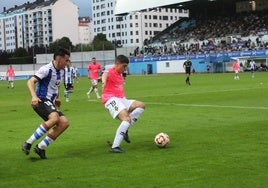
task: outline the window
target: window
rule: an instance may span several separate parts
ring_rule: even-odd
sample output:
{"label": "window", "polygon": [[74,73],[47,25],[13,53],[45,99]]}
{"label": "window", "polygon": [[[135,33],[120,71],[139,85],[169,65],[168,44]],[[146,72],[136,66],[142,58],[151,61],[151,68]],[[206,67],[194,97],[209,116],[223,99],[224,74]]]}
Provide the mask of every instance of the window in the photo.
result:
{"label": "window", "polygon": [[170,67],[170,63],[168,62],[166,62],[166,68],[169,68]]}

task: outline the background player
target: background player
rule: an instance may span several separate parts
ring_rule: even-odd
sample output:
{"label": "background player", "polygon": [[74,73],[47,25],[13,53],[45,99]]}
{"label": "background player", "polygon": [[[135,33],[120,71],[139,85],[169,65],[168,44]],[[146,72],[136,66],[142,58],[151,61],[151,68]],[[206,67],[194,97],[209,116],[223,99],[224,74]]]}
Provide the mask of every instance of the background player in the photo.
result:
{"label": "background player", "polygon": [[70,62],[68,62],[68,63],[64,70],[64,84],[65,88],[64,95],[66,99],[66,102],[69,102],[70,98],[69,100],[69,94],[72,93],[73,93],[73,78],[75,73],[74,72],[74,68],[72,67]]}
{"label": "background player", "polygon": [[237,60],[235,60],[233,64],[233,69],[235,73],[234,79],[237,80],[239,80],[239,71],[240,67]]}
{"label": "background player", "polygon": [[187,75],[185,82],[186,80],[186,84],[190,85],[190,77],[192,65],[192,63],[189,59],[189,58],[188,56],[185,62],[184,61],[183,68],[185,69],[186,77]]}
{"label": "background player", "polygon": [[87,93],[88,99],[90,99],[90,95],[94,89],[94,91],[98,99],[100,99],[101,98],[98,91],[98,84],[99,74],[102,69],[100,64],[97,62],[95,57],[93,57],[91,63],[88,67],[89,78],[91,81],[92,85],[89,89]]}
{"label": "background player", "polygon": [[256,65],[254,60],[252,58],[249,65],[250,65],[251,75],[251,77],[254,78],[255,76],[255,71]]}
{"label": "background player", "polygon": [[14,88],[14,81],[15,73],[13,68],[12,65],[10,65],[7,70],[6,74],[8,82],[8,88]]}

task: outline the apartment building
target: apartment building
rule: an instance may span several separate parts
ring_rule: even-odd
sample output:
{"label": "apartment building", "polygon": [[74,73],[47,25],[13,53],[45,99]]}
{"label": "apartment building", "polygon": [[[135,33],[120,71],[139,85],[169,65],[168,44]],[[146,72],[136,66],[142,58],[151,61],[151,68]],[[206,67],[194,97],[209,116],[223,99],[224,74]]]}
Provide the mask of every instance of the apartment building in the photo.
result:
{"label": "apartment building", "polygon": [[189,17],[189,11],[183,9],[161,8],[137,12],[124,16],[118,17],[114,15],[116,0],[92,0],[92,17],[93,22],[92,26],[93,32],[93,36],[95,36],[99,33],[105,34],[107,39],[112,42],[119,41],[123,47],[143,47],[143,40],[149,39],[165,29],[178,20],[182,17]]}
{"label": "apartment building", "polygon": [[46,46],[58,39],[63,37],[67,37],[71,40],[74,45],[79,43],[79,39],[78,34],[79,31],[78,26],[78,7],[73,3],[69,0],[37,0],[32,3],[28,2],[21,5],[17,5],[12,8],[8,9],[4,8],[3,12],[0,15],[0,50],[5,51],[11,52],[20,47],[25,48],[36,46]]}
{"label": "apartment building", "polygon": [[89,17],[80,17],[79,20],[79,43],[82,44],[89,44],[91,43],[93,39],[92,36],[93,36],[92,33],[91,25],[92,21]]}

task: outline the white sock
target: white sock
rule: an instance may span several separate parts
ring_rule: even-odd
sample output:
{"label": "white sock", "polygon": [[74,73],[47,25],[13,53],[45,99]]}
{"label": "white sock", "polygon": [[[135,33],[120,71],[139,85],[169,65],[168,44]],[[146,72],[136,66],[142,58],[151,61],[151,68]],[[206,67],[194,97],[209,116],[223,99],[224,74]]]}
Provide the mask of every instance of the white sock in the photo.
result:
{"label": "white sock", "polygon": [[37,140],[44,135],[47,131],[43,124],[41,124],[32,135],[26,142],[30,144],[31,144],[35,141]]}
{"label": "white sock", "polygon": [[94,90],[96,94],[97,97],[99,98],[100,97],[98,91],[97,87],[96,89],[95,87]]}
{"label": "white sock", "polygon": [[130,126],[132,126],[139,118],[144,111],[144,109],[142,108],[137,108],[131,112],[130,115],[131,119],[131,123]]}
{"label": "white sock", "polygon": [[112,147],[112,148],[119,147],[123,139],[124,134],[125,134],[128,129],[130,125],[130,123],[126,121],[122,121],[116,132],[116,133]]}
{"label": "white sock", "polygon": [[93,87],[90,87],[89,92],[88,90],[89,95],[93,90]]}
{"label": "white sock", "polygon": [[54,140],[48,136],[46,136],[38,145],[39,148],[43,150],[49,146],[53,141],[54,143]]}

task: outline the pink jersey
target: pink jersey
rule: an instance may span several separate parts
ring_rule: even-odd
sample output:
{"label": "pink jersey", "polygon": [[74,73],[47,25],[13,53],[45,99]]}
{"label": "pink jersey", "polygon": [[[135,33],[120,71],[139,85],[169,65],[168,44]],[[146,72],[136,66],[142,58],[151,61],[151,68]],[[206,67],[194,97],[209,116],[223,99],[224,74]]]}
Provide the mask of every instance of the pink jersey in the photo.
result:
{"label": "pink jersey", "polygon": [[6,73],[8,78],[13,78],[15,76],[14,69],[12,68],[8,68],[7,73]]}
{"label": "pink jersey", "polygon": [[233,64],[233,69],[236,70],[234,71],[239,70],[239,65],[237,61],[236,60]]}
{"label": "pink jersey", "polygon": [[99,74],[100,69],[101,71],[101,65],[98,63],[94,63],[96,64],[91,63],[88,67],[89,77],[91,80],[98,80]]}
{"label": "pink jersey", "polygon": [[108,73],[107,74],[107,78],[105,87],[103,91],[102,92],[102,101],[104,105],[111,97],[124,98],[125,96],[123,85],[124,85],[124,79],[122,74],[117,72],[113,67],[104,72]]}

